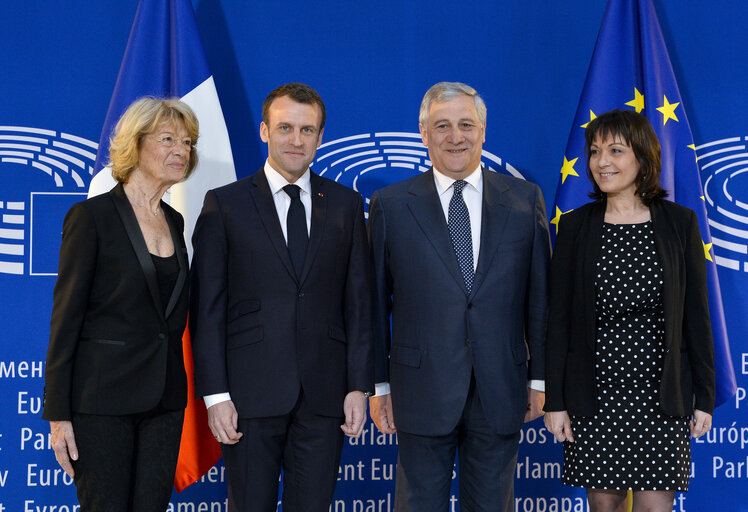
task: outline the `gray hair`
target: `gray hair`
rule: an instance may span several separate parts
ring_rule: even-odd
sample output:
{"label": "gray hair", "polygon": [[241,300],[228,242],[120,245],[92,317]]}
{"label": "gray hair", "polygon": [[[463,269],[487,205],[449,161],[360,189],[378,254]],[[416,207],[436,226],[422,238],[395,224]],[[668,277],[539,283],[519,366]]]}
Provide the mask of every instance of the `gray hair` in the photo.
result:
{"label": "gray hair", "polygon": [[444,102],[452,99],[460,95],[465,95],[473,98],[480,122],[485,126],[487,117],[487,109],[484,102],[475,89],[466,84],[458,82],[439,82],[431,87],[425,94],[420,107],[419,118],[419,123],[425,127],[428,122],[429,110],[432,103]]}

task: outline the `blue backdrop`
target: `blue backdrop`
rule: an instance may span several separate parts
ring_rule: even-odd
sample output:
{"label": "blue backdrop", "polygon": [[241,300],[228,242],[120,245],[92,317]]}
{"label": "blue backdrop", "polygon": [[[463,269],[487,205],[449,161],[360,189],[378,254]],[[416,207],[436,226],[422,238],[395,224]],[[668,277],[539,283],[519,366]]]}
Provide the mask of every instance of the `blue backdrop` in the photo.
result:
{"label": "blue backdrop", "polygon": [[[338,2],[195,0],[194,5],[203,44],[226,117],[238,178],[258,170],[266,155],[258,134],[262,101],[269,90],[284,82],[302,81],[315,87],[326,101],[328,116],[325,137],[313,168],[360,190],[367,198],[376,187],[419,171],[424,149],[416,137],[418,106],[427,87],[440,80],[468,82],[482,94],[489,108],[484,162],[499,171],[518,174],[542,186],[550,214],[567,141],[605,7],[601,0],[472,2]],[[48,443],[48,424],[39,418],[43,369],[62,218],[68,207],[86,192],[96,148],[138,2],[134,0],[44,2],[31,0],[0,5],[0,296],[0,511],[74,511],[74,489],[57,465]],[[677,497],[675,511],[748,511],[748,403],[745,390],[748,371],[748,174],[748,68],[744,54],[748,44],[748,3],[725,1],[654,0],[691,128],[700,164],[738,386],[737,396],[716,411],[713,431],[694,444],[691,491]],[[334,511],[392,511],[395,441],[368,426],[364,437],[346,445]],[[538,420],[524,429],[517,471],[516,509],[520,511],[588,510],[580,492],[560,484],[561,449]],[[172,499],[174,511],[225,510],[225,481],[220,465],[199,482]],[[42,154],[30,166],[28,154]]]}

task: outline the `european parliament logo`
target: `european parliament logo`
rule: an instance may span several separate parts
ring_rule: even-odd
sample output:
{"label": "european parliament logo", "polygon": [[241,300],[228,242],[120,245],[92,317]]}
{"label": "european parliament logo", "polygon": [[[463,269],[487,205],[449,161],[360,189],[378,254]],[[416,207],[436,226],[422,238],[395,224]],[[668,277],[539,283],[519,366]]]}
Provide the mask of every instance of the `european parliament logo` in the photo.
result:
{"label": "european parliament logo", "polygon": [[[427,148],[423,145],[420,133],[398,132],[376,132],[354,135],[334,140],[321,145],[312,164],[314,171],[320,175],[350,187],[362,194],[368,211],[368,204],[373,192],[383,187],[428,170],[432,165],[428,157]],[[519,171],[496,155],[483,149],[482,156],[482,165],[491,171],[500,172],[524,179]]]}
{"label": "european parliament logo", "polygon": [[93,168],[98,143],[67,133],[38,128],[11,126],[0,126],[0,274],[29,275],[56,275],[61,229],[61,220],[72,204],[85,199]]}
{"label": "european parliament logo", "polygon": [[748,272],[748,152],[746,148],[748,136],[728,138],[705,143],[696,147],[697,160],[701,170],[704,195],[716,264],[720,266],[739,271]]}

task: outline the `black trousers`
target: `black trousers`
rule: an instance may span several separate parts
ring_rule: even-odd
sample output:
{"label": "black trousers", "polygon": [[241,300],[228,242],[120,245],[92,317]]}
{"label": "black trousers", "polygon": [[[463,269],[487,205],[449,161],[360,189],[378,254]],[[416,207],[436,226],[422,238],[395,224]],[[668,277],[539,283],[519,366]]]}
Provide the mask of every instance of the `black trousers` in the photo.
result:
{"label": "black trousers", "polygon": [[445,436],[424,436],[398,431],[398,458],[396,480],[395,512],[450,511],[450,492],[455,454],[458,453],[460,510],[464,512],[510,512],[514,510],[514,475],[520,434],[497,435],[486,419],[473,376],[470,386],[467,401],[460,421],[455,429]]}
{"label": "black trousers", "polygon": [[229,510],[233,512],[273,512],[277,511],[279,480],[283,469],[283,486],[282,503],[284,512],[327,512],[334,495],[343,443],[342,417],[327,417],[316,415],[310,410],[302,392],[293,410],[284,416],[244,419],[238,419],[239,430],[244,435],[236,445],[222,445],[227,476]]}
{"label": "black trousers", "polygon": [[72,420],[74,434],[79,453],[79,460],[73,462],[74,478],[81,512],[162,512],[167,508],[171,496],[180,444],[184,412],[180,411],[158,411],[119,416],[105,416],[74,413]]}

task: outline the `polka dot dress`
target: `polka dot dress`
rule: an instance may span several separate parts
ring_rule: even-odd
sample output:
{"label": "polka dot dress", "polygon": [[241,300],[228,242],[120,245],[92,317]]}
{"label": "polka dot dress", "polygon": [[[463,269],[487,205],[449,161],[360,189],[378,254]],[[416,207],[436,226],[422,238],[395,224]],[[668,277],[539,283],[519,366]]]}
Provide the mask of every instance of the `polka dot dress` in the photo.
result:
{"label": "polka dot dress", "polygon": [[598,412],[594,417],[571,417],[574,443],[564,442],[565,459],[563,481],[569,485],[598,489],[671,490],[687,491],[690,471],[690,436],[687,418],[670,417],[660,413],[657,404],[664,352],[664,318],[661,291],[663,285],[661,267],[656,255],[651,221],[639,224],[605,224],[600,259],[597,264],[596,285],[597,338],[596,351],[596,377]]}

